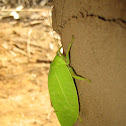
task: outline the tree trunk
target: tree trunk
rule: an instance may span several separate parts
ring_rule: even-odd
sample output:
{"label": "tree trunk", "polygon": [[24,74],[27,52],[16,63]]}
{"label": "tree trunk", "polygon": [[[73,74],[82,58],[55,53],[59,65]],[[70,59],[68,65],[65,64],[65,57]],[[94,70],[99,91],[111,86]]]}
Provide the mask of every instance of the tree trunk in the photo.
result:
{"label": "tree trunk", "polygon": [[75,39],[72,45],[70,56],[71,64],[69,64],[73,67],[77,74],[89,79],[93,82],[90,84],[84,81],[79,80],[75,80],[78,92],[80,105],[80,117],[82,118],[82,122],[78,119],[75,126],[122,126],[126,125],[126,0],[80,0],[54,0],[53,17],[53,26],[54,30],[60,34],[65,53],[67,49],[73,34]]}

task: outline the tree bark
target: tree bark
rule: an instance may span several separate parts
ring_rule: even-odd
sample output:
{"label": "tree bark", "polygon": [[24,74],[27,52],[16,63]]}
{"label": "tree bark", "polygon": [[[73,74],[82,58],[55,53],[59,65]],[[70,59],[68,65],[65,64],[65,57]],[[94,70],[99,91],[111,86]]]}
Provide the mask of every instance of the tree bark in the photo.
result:
{"label": "tree bark", "polygon": [[126,125],[126,6],[126,0],[100,0],[102,1],[94,0],[54,0],[53,17],[53,26],[54,30],[60,34],[62,42],[65,51],[66,53],[67,48],[72,37],[74,34],[75,39],[72,45],[70,56],[71,64],[69,64],[73,67],[77,74],[89,79],[93,82],[90,84],[84,81],[79,80],[75,80],[78,92],[79,99],[80,105],[80,116],[82,119],[82,121],[78,120],[74,126],[122,126]]}

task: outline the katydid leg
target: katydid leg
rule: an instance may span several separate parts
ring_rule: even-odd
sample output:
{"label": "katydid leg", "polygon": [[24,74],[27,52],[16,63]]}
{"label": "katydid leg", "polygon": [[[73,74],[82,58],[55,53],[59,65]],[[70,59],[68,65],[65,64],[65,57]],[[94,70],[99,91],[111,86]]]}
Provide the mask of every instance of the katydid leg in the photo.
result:
{"label": "katydid leg", "polygon": [[76,75],[76,74],[70,66],[69,69],[69,70],[73,78],[81,80],[83,80],[87,81],[91,83],[91,80],[87,79],[84,77],[83,77]]}
{"label": "katydid leg", "polygon": [[74,39],[74,36],[72,34],[72,39],[68,47],[66,54],[66,65],[69,65],[70,61],[69,55],[70,49]]}
{"label": "katydid leg", "polygon": [[62,55],[62,53],[60,51],[62,47],[63,49],[63,46],[61,46],[57,52],[57,54]]}

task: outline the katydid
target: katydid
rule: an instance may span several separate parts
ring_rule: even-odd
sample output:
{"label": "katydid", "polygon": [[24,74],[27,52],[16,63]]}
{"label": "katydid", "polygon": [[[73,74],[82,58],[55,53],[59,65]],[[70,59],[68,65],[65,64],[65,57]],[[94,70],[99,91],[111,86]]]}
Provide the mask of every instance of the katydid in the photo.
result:
{"label": "katydid", "polygon": [[59,49],[58,53],[55,57],[53,61],[50,66],[50,69],[48,77],[48,84],[49,92],[52,104],[56,113],[58,119],[61,125],[62,126],[71,126],[75,123],[79,116],[79,107],[77,91],[74,83],[73,78],[79,79],[81,80],[85,80],[89,82],[91,81],[83,77],[77,76],[76,73],[75,75],[73,70],[69,65],[70,61],[69,56],[70,49],[73,41],[74,40],[74,36],[72,36],[72,39],[69,45],[68,49],[66,53],[66,57],[62,54],[60,53],[60,49]]}

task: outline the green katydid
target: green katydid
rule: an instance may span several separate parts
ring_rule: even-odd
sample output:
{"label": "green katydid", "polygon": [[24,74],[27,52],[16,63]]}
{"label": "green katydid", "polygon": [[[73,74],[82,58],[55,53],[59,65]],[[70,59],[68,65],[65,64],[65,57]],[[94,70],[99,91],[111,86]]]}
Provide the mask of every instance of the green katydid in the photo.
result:
{"label": "green katydid", "polygon": [[72,43],[74,39],[74,36],[72,36],[72,39],[69,45],[68,49],[66,53],[66,57],[62,54],[61,53],[59,48],[58,54],[55,57],[53,61],[50,66],[50,69],[48,77],[48,85],[51,101],[55,111],[58,119],[61,125],[62,126],[71,126],[75,123],[79,116],[79,107],[77,91],[74,83],[73,78],[79,79],[81,80],[85,80],[89,82],[91,81],[83,77],[81,77],[76,75],[73,70],[69,65],[70,61],[69,58],[69,54]]}

